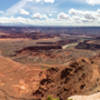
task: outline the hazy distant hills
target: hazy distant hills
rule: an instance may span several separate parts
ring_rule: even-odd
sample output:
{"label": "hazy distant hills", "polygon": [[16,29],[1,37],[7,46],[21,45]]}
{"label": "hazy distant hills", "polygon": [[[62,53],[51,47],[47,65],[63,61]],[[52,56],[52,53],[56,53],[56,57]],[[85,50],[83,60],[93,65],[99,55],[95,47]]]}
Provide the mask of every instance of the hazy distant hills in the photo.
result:
{"label": "hazy distant hills", "polygon": [[16,32],[31,31],[43,32],[48,33],[59,33],[60,35],[60,33],[75,34],[96,34],[94,35],[99,34],[100,34],[100,27],[45,27],[33,26],[29,27],[31,26],[16,26],[10,27],[12,26],[8,27],[10,26],[0,26],[0,31],[4,31],[8,32],[8,31],[12,32]]}

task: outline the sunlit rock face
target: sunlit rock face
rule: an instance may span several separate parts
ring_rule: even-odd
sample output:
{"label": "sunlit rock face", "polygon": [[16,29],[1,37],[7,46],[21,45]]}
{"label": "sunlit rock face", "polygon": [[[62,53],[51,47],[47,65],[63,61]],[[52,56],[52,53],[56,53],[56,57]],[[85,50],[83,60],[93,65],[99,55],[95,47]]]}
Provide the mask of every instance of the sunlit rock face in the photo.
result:
{"label": "sunlit rock face", "polygon": [[100,92],[98,93],[96,93],[88,96],[78,95],[73,96],[69,97],[69,100],[100,100]]}
{"label": "sunlit rock face", "polygon": [[[78,59],[74,61],[70,62],[70,64],[66,66],[60,66],[57,68],[52,68],[50,69],[45,71],[46,77],[47,78],[42,79],[40,82],[39,88],[34,92],[33,91],[33,95],[37,97],[38,99],[43,100],[40,98],[47,99],[45,98],[49,96],[47,95],[50,95],[54,97],[59,97],[60,99],[61,100],[66,100],[68,97],[76,95],[89,95],[98,92],[100,88],[100,57],[95,57],[90,59],[81,57],[81,58]],[[79,100],[95,100],[93,99],[84,99],[82,98],[87,98],[87,96],[82,96],[84,97],[79,96],[80,99],[78,99]],[[74,100],[77,100],[77,99],[77,96],[75,96],[76,99]],[[56,91],[53,91],[54,90]]]}

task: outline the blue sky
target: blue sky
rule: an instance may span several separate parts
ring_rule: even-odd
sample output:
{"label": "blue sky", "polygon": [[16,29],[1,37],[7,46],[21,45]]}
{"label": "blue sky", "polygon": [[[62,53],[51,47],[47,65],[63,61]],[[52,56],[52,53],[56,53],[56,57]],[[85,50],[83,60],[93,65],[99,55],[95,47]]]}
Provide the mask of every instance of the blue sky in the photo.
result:
{"label": "blue sky", "polygon": [[100,0],[0,0],[0,24],[3,25],[30,25],[52,26],[100,26]]}

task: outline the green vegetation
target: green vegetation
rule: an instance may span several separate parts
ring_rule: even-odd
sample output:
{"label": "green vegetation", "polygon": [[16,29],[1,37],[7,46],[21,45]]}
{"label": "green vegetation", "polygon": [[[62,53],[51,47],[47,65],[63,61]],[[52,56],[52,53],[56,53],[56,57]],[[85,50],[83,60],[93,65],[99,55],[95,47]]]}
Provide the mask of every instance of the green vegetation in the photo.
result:
{"label": "green vegetation", "polygon": [[[61,100],[58,98],[53,98],[52,96],[48,96],[47,100]],[[69,100],[73,100],[71,99],[66,99]]]}
{"label": "green vegetation", "polygon": [[61,100],[58,98],[53,98],[52,96],[48,96],[47,100]]}

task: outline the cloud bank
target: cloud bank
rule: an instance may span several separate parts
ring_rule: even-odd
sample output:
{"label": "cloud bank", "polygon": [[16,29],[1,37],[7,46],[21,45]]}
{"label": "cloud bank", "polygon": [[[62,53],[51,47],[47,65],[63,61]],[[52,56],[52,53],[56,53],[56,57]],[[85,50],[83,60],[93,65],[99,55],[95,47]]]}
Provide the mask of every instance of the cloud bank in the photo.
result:
{"label": "cloud bank", "polygon": [[[0,11],[0,24],[4,24],[9,25],[7,24],[15,25],[19,24],[24,25],[22,24],[29,25],[44,25],[67,26],[86,26],[100,26],[100,9],[95,7],[98,7],[94,5],[100,5],[100,0],[60,0],[62,1],[56,0],[18,0],[20,1],[11,6],[7,9],[4,11]],[[83,8],[83,10],[80,6],[81,9],[80,10],[75,6],[70,6],[70,8],[65,7],[66,4],[67,6],[67,2],[71,2],[71,4],[77,3],[82,5],[82,4],[86,6],[96,8],[94,9],[88,10],[88,8]]]}
{"label": "cloud bank", "polygon": [[[3,24],[23,24],[32,25],[36,25],[37,22],[39,26],[40,25],[55,25],[55,26],[59,25],[66,26],[71,25],[69,26],[77,25],[75,26],[81,25],[79,26],[83,25],[83,26],[87,25],[91,26],[92,25],[96,26],[100,25],[100,9],[99,9],[95,11],[87,11],[86,9],[86,11],[74,9],[75,8],[71,8],[68,12],[69,13],[61,12],[57,14],[55,18],[49,18],[47,15],[38,13],[38,12],[33,14],[31,17],[32,18],[17,17],[0,17],[0,23]],[[23,13],[21,14],[26,14],[26,15],[30,13],[25,12],[27,11],[22,10]]]}

